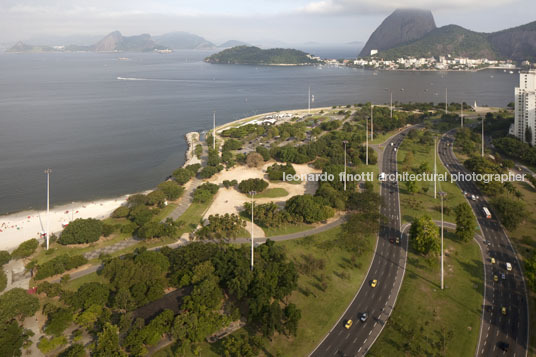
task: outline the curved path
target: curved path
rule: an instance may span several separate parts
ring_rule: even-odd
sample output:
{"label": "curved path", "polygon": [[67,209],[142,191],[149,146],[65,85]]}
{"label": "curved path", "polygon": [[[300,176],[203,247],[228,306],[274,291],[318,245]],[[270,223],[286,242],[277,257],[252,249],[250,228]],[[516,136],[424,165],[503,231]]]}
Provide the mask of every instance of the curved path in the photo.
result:
{"label": "curved path", "polygon": [[[457,182],[458,186],[469,195],[481,196],[477,199],[468,201],[477,219],[481,232],[486,240],[486,248],[483,253],[485,262],[485,292],[482,321],[478,348],[475,356],[526,356],[528,351],[529,322],[527,292],[520,264],[515,251],[508,237],[493,211],[473,181]],[[451,174],[464,173],[469,173],[458,161],[452,150],[454,129],[442,136],[438,146],[440,158]],[[483,207],[487,207],[492,212],[492,219],[487,219],[483,212]],[[505,273],[505,280],[493,281],[493,275],[500,275]],[[508,272],[505,266],[507,262],[511,263],[513,269]],[[501,313],[501,307],[507,308],[506,316]],[[503,349],[505,343],[509,345],[508,352]],[[495,258],[496,263],[491,265],[491,257]]]}
{"label": "curved path", "polygon": [[[401,233],[399,194],[397,181],[381,183],[381,192],[382,204],[379,212],[388,219],[381,225],[373,259],[366,277],[347,309],[329,332],[311,354],[311,356],[346,356],[365,355],[382,331],[394,307],[404,277],[407,255],[407,237]],[[406,134],[407,129],[386,140],[383,155],[380,156],[381,170],[387,174],[396,173],[397,169],[396,151]],[[349,329],[344,328],[345,322],[350,319],[353,321],[353,326]],[[363,313],[367,313],[368,319],[363,323],[359,318]],[[369,284],[375,278],[378,282],[374,289]],[[400,244],[390,243],[397,238],[400,238]]]}

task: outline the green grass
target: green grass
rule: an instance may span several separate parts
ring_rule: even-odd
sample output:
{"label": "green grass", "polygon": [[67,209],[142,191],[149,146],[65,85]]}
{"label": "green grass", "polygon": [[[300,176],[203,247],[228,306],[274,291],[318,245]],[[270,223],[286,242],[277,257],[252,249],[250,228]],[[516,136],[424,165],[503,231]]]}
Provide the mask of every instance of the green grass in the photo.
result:
{"label": "green grass", "polygon": [[[260,193],[255,195],[255,198],[273,198],[284,197],[288,195],[288,191],[283,188],[268,188],[268,189]],[[248,197],[252,197],[248,194],[247,195]]]}
{"label": "green grass", "polygon": [[98,276],[96,272],[83,276],[79,278],[73,279],[68,282],[64,286],[66,290],[76,291],[80,286],[86,283],[92,282],[96,282],[103,283],[103,284],[108,283],[107,279],[100,275],[99,274]]}
{"label": "green grass", "polygon": [[[411,222],[416,218],[420,217],[425,213],[432,217],[433,220],[441,220],[440,203],[439,195],[434,199],[434,181],[417,182],[418,192],[412,193],[408,192],[405,183],[399,182],[400,196],[400,200],[403,222]],[[398,162],[398,170],[401,174],[406,171],[410,174],[412,173],[411,169],[418,167],[421,163],[426,162],[429,168],[429,173],[433,174],[434,160],[434,145],[424,145],[420,143],[415,143],[408,138],[406,138],[401,145],[397,156]],[[455,222],[455,218],[454,207],[463,202],[466,202],[462,192],[455,183],[438,181],[437,186],[437,192],[442,191],[448,193],[444,200],[444,221]],[[413,152],[414,159],[410,168],[406,167],[403,162],[408,152]],[[438,155],[437,162],[437,174],[442,175],[448,172],[441,162]],[[423,189],[429,189],[425,193]]]}
{"label": "green grass", "polygon": [[[338,227],[311,237],[275,243],[284,247],[289,257],[298,265],[304,261],[304,255],[310,255],[325,262],[325,268],[310,275],[300,273],[298,283],[299,289],[290,296],[289,301],[296,304],[301,311],[302,315],[299,325],[298,335],[291,339],[278,335],[266,343],[266,350],[273,355],[288,356],[305,356],[309,354],[329,331],[349,304],[362,282],[372,259],[374,237],[369,238],[370,250],[360,257],[353,257],[351,253],[338,247],[334,242],[340,234],[341,227]],[[324,290],[321,285],[322,282],[328,283]],[[355,264],[351,261],[355,258]]]}
{"label": "green grass", "polygon": [[309,224],[303,223],[297,224],[287,224],[276,227],[272,227],[262,228],[265,233],[265,237],[270,237],[288,234],[296,233],[306,231],[314,228],[314,226]]}
{"label": "green grass", "polygon": [[178,204],[173,203],[169,203],[169,204],[160,210],[158,214],[153,217],[152,220],[156,222],[159,222],[165,219],[178,205]]}
{"label": "green grass", "polygon": [[445,290],[440,290],[440,268],[439,257],[429,260],[415,253],[410,249],[405,277],[395,308],[384,330],[369,352],[369,356],[418,356],[440,355],[453,356],[474,356],[478,341],[481,319],[481,307],[483,295],[483,266],[479,248],[474,241],[463,243],[453,240],[453,233],[448,233],[445,242]]}

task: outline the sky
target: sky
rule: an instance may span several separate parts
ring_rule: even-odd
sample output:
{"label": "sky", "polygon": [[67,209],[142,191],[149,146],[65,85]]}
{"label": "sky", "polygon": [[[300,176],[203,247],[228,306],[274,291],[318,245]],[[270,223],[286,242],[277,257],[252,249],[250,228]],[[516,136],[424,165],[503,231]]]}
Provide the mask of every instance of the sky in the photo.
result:
{"label": "sky", "polygon": [[428,9],[432,10],[437,25],[457,24],[475,31],[489,32],[520,25],[536,20],[536,1],[532,0],[313,0],[0,0],[0,43],[13,43],[19,40],[25,41],[76,35],[80,40],[84,38],[89,41],[118,29],[125,35],[148,33],[155,35],[175,31],[192,32],[218,44],[231,39],[255,43],[293,44],[313,42],[322,44],[360,41],[364,42],[385,17],[397,8],[408,7]]}

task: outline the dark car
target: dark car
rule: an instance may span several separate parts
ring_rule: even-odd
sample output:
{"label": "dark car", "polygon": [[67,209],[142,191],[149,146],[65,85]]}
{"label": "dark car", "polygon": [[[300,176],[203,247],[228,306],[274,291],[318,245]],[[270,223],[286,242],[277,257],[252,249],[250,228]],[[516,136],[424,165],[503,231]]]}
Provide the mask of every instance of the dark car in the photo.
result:
{"label": "dark car", "polygon": [[509,344],[503,341],[499,341],[501,342],[498,342],[498,347],[502,350],[506,352],[507,352],[509,348]]}

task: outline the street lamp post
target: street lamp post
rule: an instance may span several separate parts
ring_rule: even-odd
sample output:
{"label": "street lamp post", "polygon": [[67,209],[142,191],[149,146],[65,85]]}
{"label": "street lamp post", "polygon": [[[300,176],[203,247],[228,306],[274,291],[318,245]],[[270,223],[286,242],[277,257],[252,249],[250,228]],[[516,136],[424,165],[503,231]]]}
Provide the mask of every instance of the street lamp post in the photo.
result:
{"label": "street lamp post", "polygon": [[366,136],[365,134],[366,140],[366,165],[368,165],[368,118],[364,118],[366,119]]}
{"label": "street lamp post", "polygon": [[254,225],[254,196],[256,193],[256,191],[250,191],[249,193],[251,197],[251,270],[253,270],[254,264],[254,237],[253,233]]}
{"label": "street lamp post", "polygon": [[485,143],[484,134],[484,117],[482,117],[482,130],[481,137],[482,135],[481,150],[481,157],[484,157],[484,141]]}
{"label": "street lamp post", "polygon": [[461,124],[461,128],[463,128],[463,115],[464,117],[463,110],[463,100],[461,104],[460,118]]}
{"label": "street lamp post", "polygon": [[346,191],[347,172],[347,161],[346,157],[347,153],[346,146],[348,143],[348,141],[347,140],[343,140],[344,146],[344,191]]}
{"label": "street lamp post", "polygon": [[373,105],[371,102],[371,140],[375,139],[373,137]]}
{"label": "street lamp post", "polygon": [[445,192],[439,192],[439,194],[441,198],[441,290],[445,289],[444,288],[444,228],[443,209],[443,203],[444,197],[448,194]]}
{"label": "street lamp post", "polygon": [[434,200],[437,196],[437,147],[437,139],[435,136],[434,141]]}
{"label": "street lamp post", "polygon": [[50,194],[49,196],[50,190],[49,191],[50,181],[50,174],[52,170],[48,168],[44,172],[47,176],[47,214],[46,233],[46,248],[48,251],[49,247],[49,235],[50,237],[49,230],[49,218],[50,198]]}

